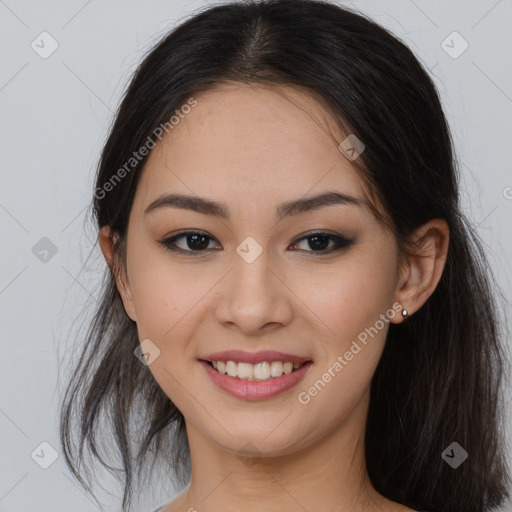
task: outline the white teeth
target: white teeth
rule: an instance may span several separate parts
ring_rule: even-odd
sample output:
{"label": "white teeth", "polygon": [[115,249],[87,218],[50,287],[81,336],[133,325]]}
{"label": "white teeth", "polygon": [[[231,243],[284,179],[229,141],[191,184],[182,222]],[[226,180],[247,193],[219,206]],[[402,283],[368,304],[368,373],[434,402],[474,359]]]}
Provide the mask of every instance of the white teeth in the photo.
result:
{"label": "white teeth", "polygon": [[284,370],[283,366],[283,362],[275,361],[271,363],[270,368],[270,373],[272,377],[280,377],[282,374]]}
{"label": "white teeth", "polygon": [[262,362],[255,364],[230,361],[225,362],[221,361],[212,361],[213,366],[220,374],[227,374],[232,377],[236,377],[247,380],[255,380],[260,381],[280,377],[284,374],[289,374],[293,371],[301,367],[304,363],[298,363],[275,361],[271,362]]}
{"label": "white teeth", "polygon": [[[253,366],[253,377],[256,379],[260,380],[264,380],[268,379],[271,375],[271,367],[269,363],[267,362],[263,362],[257,364]],[[277,363],[278,364],[280,363],[278,362],[274,362],[273,364]]]}
{"label": "white teeth", "polygon": [[237,370],[238,364],[232,361],[227,361],[225,369],[227,374],[232,377],[236,377],[237,375]]}
{"label": "white teeth", "polygon": [[242,362],[238,363],[237,372],[238,377],[242,379],[251,378],[253,377],[254,366],[252,364],[248,363],[240,363]]}

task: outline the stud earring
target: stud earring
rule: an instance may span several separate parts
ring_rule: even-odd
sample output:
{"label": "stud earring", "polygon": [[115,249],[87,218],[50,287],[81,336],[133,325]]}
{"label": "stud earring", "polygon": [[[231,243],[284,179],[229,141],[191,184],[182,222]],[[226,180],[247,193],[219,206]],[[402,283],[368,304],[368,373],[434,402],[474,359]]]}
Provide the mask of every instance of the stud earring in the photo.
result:
{"label": "stud earring", "polygon": [[406,320],[409,314],[407,310],[407,309],[404,308],[402,311],[402,315],[405,321],[405,318]]}

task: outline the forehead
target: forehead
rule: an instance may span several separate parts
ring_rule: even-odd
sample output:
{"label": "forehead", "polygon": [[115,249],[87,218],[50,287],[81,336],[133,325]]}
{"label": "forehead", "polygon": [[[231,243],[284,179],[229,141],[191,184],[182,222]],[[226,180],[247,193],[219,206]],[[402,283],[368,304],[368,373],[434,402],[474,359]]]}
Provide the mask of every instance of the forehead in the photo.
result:
{"label": "forehead", "polygon": [[232,84],[218,86],[193,97],[198,103],[186,114],[182,113],[178,122],[153,150],[149,156],[140,180],[139,202],[146,204],[163,192],[174,191],[234,200],[233,193],[242,201],[268,201],[274,196],[277,202],[328,189],[336,189],[352,195],[362,196],[365,189],[358,173],[338,148],[339,143],[345,138],[329,113],[311,94],[288,86],[272,88],[251,84]]}

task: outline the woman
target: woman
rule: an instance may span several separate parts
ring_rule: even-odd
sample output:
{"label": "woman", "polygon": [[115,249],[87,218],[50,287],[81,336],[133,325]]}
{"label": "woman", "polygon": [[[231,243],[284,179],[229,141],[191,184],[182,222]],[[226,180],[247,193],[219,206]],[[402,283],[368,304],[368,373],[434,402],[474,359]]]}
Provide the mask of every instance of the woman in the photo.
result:
{"label": "woman", "polygon": [[[99,244],[108,265],[103,297],[62,407],[61,437],[68,464],[87,489],[78,469],[85,446],[113,473],[98,445],[98,419],[106,417],[122,461],[124,510],[132,503],[135,462],[138,482],[149,456],[166,461],[175,482],[187,487],[160,512],[236,510],[290,511],[294,510],[472,512],[490,510],[509,496],[499,404],[504,363],[494,289],[477,236],[460,210],[457,171],[449,130],[433,82],[409,49],[390,33],[364,16],[328,3],[304,0],[274,0],[259,2],[235,2],[206,9],[171,31],[145,58],[130,83],[101,156],[94,195]],[[79,431],[78,454],[71,438]]]}

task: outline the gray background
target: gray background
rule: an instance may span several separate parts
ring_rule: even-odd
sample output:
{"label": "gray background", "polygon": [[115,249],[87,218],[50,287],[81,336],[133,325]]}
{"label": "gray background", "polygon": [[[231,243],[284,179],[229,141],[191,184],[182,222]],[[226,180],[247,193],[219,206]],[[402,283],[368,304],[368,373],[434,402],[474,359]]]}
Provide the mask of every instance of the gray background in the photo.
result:
{"label": "gray background", "polygon": [[[93,0],[54,1],[0,0],[1,64],[0,68],[1,152],[0,226],[2,235],[0,275],[0,307],[2,323],[2,341],[0,413],[0,512],[62,511],[72,507],[75,512],[98,510],[70,475],[63,460],[58,440],[57,402],[69,371],[71,332],[84,333],[84,324],[73,323],[81,311],[92,310],[104,264],[98,247],[93,249],[96,233],[85,212],[92,198],[94,170],[113,114],[125,84],[148,48],[172,26],[206,2]],[[449,118],[462,169],[462,188],[465,208],[487,247],[494,272],[509,302],[511,295],[512,240],[510,226],[512,215],[512,179],[509,160],[512,106],[512,4],[511,0],[445,1],[400,0],[344,2],[366,13],[404,40],[431,71]],[[136,510],[149,511],[174,496],[172,488],[164,482],[150,482]],[[106,510],[119,510],[120,487],[105,477],[100,499]],[[41,462],[51,451],[37,447],[45,441],[57,450],[58,459],[44,470],[30,457],[36,448]],[[51,49],[51,40],[41,32],[47,31],[59,46],[46,60],[39,53]],[[47,236],[58,252],[33,253],[48,246]],[[512,431],[509,403],[507,407],[509,435]],[[470,45],[460,56],[465,41]],[[510,318],[509,304],[503,311]],[[38,54],[30,44],[39,44]]]}

